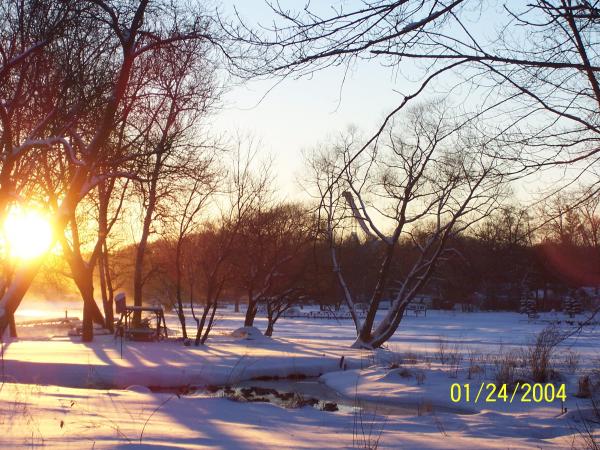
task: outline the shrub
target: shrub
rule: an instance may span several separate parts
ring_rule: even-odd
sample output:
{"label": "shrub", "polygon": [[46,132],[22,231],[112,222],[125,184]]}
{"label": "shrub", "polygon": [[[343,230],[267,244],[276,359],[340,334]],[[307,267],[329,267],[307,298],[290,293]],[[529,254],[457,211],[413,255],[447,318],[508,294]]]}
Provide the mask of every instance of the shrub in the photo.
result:
{"label": "shrub", "polygon": [[580,357],[579,353],[575,352],[571,350],[568,350],[564,358],[564,363],[567,369],[572,373],[574,373],[577,368],[579,364]]}
{"label": "shrub", "polygon": [[544,383],[549,380],[551,372],[551,360],[552,354],[555,348],[563,339],[563,337],[555,326],[548,326],[541,331],[537,336],[535,341],[529,348],[527,353],[530,372],[532,378],[535,382]]}
{"label": "shrub", "polygon": [[584,375],[579,378],[578,383],[578,390],[576,394],[576,397],[583,398],[590,398],[591,396],[591,385],[590,378],[588,375]]}
{"label": "shrub", "polygon": [[506,353],[502,353],[494,359],[494,378],[497,385],[504,384],[510,385],[515,382],[519,358],[518,351],[511,351]]}

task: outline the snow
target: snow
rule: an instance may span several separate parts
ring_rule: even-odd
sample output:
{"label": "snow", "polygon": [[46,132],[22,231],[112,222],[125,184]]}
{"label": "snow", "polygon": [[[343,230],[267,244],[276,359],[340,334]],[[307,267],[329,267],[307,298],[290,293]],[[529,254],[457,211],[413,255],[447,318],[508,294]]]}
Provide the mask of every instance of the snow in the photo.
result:
{"label": "snow", "polygon": [[7,344],[4,353],[4,374],[12,380],[23,383],[51,384],[72,387],[102,387],[123,388],[135,384],[158,387],[220,385],[258,377],[273,376],[284,377],[300,373],[309,376],[316,376],[338,368],[341,356],[351,357],[353,350],[340,347],[311,347],[297,346],[290,342],[266,339],[258,341],[224,336],[214,337],[208,346],[186,347],[180,342],[172,341],[161,343],[123,341],[123,352],[121,357],[121,340],[106,336],[96,336],[94,342],[84,345],[68,338],[45,341],[14,341]]}
{"label": "snow", "polygon": [[[234,403],[224,398],[205,398],[167,394],[152,394],[128,391],[95,391],[84,389],[29,385],[5,384],[0,392],[2,415],[0,427],[4,433],[0,440],[5,448],[23,448],[42,445],[48,448],[112,448],[141,443],[140,448],[220,448],[224,449],[337,448],[353,448],[354,417],[352,413],[327,413],[310,408],[286,409],[266,403]],[[444,448],[570,448],[572,425],[568,417],[556,419],[546,417],[533,419],[526,414],[512,415],[489,412],[477,415],[460,415],[440,413],[417,416],[379,418],[363,417],[364,426],[375,428],[375,438],[381,428],[380,448]]]}
{"label": "snow", "polygon": [[[491,402],[484,399],[491,390],[487,389],[475,405],[474,401],[481,382],[489,383],[494,380],[479,378],[470,380],[462,376],[456,377],[441,369],[400,369],[369,368],[361,370],[353,370],[342,372],[330,372],[320,377],[321,381],[345,396],[385,404],[394,404],[412,406],[417,408],[432,407],[436,410],[451,411],[463,414],[472,414],[489,411],[496,411],[504,413],[528,412],[535,411],[536,416],[542,413],[552,416],[561,415],[563,406],[570,410],[577,410],[578,406],[584,407],[585,402],[571,395],[563,405],[559,399],[549,403],[538,404],[515,401],[511,403],[498,400]],[[465,401],[464,388],[461,401],[455,403],[450,400],[450,387],[455,383],[471,385],[471,402]],[[424,374],[425,378],[421,384],[416,381],[416,371]],[[574,393],[573,386],[569,386],[568,393]],[[509,397],[513,391],[508,390]],[[517,400],[521,395],[516,395]],[[411,374],[402,374],[406,372]]]}
{"label": "snow", "polygon": [[263,335],[263,333],[257,328],[253,326],[248,326],[246,327],[242,327],[235,330],[231,333],[231,337],[239,339],[248,340],[268,340],[269,338]]}
{"label": "snow", "polygon": [[[221,448],[225,449],[284,448],[353,448],[379,444],[379,448],[440,448],[570,448],[586,447],[577,431],[580,411],[589,410],[589,401],[573,397],[578,376],[597,365],[600,331],[594,326],[564,342],[557,351],[557,368],[567,386],[566,403],[451,403],[449,392],[452,383],[471,383],[474,387],[493,378],[492,368],[467,378],[468,355],[476,354],[484,361],[531,343],[537,333],[558,317],[548,314],[531,323],[516,313],[468,313],[429,311],[426,317],[407,316],[386,349],[373,352],[348,348],[354,340],[354,326],[349,320],[283,318],[276,324],[274,338],[262,337],[255,329],[241,328],[243,314],[220,309],[218,320],[206,346],[185,347],[181,341],[151,343],[122,341],[111,336],[100,336],[87,345],[66,337],[41,340],[17,339],[4,343],[2,369],[6,382],[0,385],[0,447],[15,449],[42,445],[51,448]],[[320,376],[320,382],[359,405],[365,400],[381,406],[381,414],[366,410],[327,412],[310,407],[287,409],[268,403],[245,403],[198,393],[187,395],[150,392],[147,387],[175,387],[231,384],[252,378],[297,375]],[[60,307],[42,312],[26,303],[19,320],[34,317],[56,317]],[[439,360],[440,345],[463,356],[458,368]],[[579,353],[579,366],[571,371],[561,362],[562,354],[569,350]],[[385,405],[407,406],[406,414],[388,413]],[[168,326],[177,328],[177,317],[167,313]],[[267,322],[260,318],[255,324],[258,330],[265,328]]]}

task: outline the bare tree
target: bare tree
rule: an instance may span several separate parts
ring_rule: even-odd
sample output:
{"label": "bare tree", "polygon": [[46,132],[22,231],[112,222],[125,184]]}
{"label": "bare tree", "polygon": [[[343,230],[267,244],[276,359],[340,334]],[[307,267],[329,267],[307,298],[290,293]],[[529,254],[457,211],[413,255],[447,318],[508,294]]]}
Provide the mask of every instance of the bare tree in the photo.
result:
{"label": "bare tree", "polygon": [[187,153],[211,151],[202,145],[194,144],[194,140],[199,138],[199,121],[204,117],[215,100],[217,93],[214,77],[214,69],[207,57],[209,46],[203,41],[190,41],[183,45],[162,48],[163,56],[153,68],[157,73],[155,77],[156,82],[147,87],[148,96],[141,116],[136,120],[149,123],[143,138],[146,156],[142,159],[138,173],[142,174],[143,181],[138,184],[140,195],[142,200],[143,224],[136,252],[134,278],[134,304],[138,306],[142,305],[143,275],[143,262],[153,222],[161,213],[160,209],[161,203],[174,195],[172,184],[185,170],[190,171],[190,158]]}
{"label": "bare tree", "polygon": [[284,291],[295,292],[294,285],[301,272],[302,264],[298,264],[304,256],[302,253],[309,240],[308,212],[299,205],[288,204],[268,205],[261,203],[256,211],[252,212],[239,228],[234,265],[240,287],[247,295],[248,306],[246,312],[244,326],[253,326],[259,304],[265,302],[269,305],[268,299],[279,298]]}
{"label": "bare tree", "polygon": [[[377,348],[391,337],[400,324],[405,308],[430,278],[438,262],[454,251],[447,246],[449,239],[488,215],[495,206],[501,191],[498,184],[502,180],[496,160],[486,157],[468,131],[456,126],[441,103],[433,103],[413,109],[403,122],[403,133],[389,128],[386,140],[369,149],[369,157],[364,157],[349,164],[357,140],[354,134],[345,137],[331,153],[312,160],[312,167],[317,177],[318,194],[323,198],[321,204],[324,226],[323,233],[330,244],[332,266],[358,333],[354,347]],[[365,239],[380,247],[381,255],[376,283],[369,300],[365,320],[360,320],[355,298],[347,282],[338,258],[337,245],[343,232],[353,222],[359,222]],[[411,258],[397,253],[401,240],[412,244],[417,257]],[[377,324],[376,317],[381,302],[388,294],[391,298],[391,307]],[[331,179],[335,181],[340,169],[344,176],[329,189]]]}
{"label": "bare tree", "polygon": [[[52,83],[42,84],[51,90],[40,95],[32,95],[29,102],[17,102],[22,111],[37,111],[35,101],[39,98],[49,99],[45,114],[32,128],[14,131],[6,106],[2,107],[3,151],[11,153],[11,161],[6,166],[3,186],[12,191],[11,179],[15,162],[32,149],[61,148],[75,167],[53,223],[59,235],[72,218],[79,202],[100,183],[112,177],[131,176],[131,171],[124,170],[124,159],[113,154],[114,147],[108,144],[124,111],[122,107],[132,74],[138,63],[150,56],[158,57],[161,48],[191,41],[211,41],[211,36],[207,34],[206,23],[197,12],[184,11],[181,7],[168,2],[107,2],[100,0],[91,0],[83,2],[64,2],[73,7],[72,18],[62,29],[64,33],[52,41],[76,54],[75,61],[85,68],[86,63],[98,60],[105,62],[110,74],[98,80],[105,88],[100,96],[96,97],[94,104],[96,113],[93,121],[85,123],[86,116],[77,114],[86,108],[88,98],[76,99],[77,89],[69,91],[55,102],[53,87],[83,86],[74,80],[61,80],[60,75],[65,68],[59,59],[53,59],[53,53],[47,53],[49,39],[30,36],[20,41],[22,30],[17,25],[16,32],[7,34],[7,40],[2,43],[3,79],[16,80],[6,71],[19,70],[33,70],[33,80],[51,74],[57,77]],[[4,330],[36,274],[42,259],[18,269],[0,301],[0,331]],[[15,24],[23,24],[29,12],[23,9],[24,2],[8,2],[15,14],[7,16],[11,26],[5,29],[13,32]],[[48,55],[40,66],[30,65],[29,56],[39,51],[42,56]],[[53,11],[41,10],[31,17],[54,19]],[[12,41],[20,43],[16,55],[8,51]],[[25,30],[37,29],[26,25]],[[44,7],[46,3],[33,3]]]}
{"label": "bare tree", "polygon": [[251,139],[244,140],[238,137],[232,159],[232,166],[228,174],[228,183],[225,194],[225,200],[220,206],[221,214],[212,226],[207,226],[206,231],[211,238],[204,239],[199,248],[195,248],[196,263],[189,264],[192,272],[188,272],[189,281],[201,277],[204,287],[204,308],[200,319],[195,312],[193,302],[193,285],[190,283],[190,299],[193,317],[197,324],[195,345],[204,344],[213,326],[218,302],[224,289],[232,280],[232,262],[235,257],[236,241],[243,225],[264,200],[270,176],[268,166],[256,162],[256,143]]}
{"label": "bare tree", "polygon": [[[234,231],[229,227],[233,224],[224,221],[220,221],[215,224],[206,226],[202,232],[190,237],[190,245],[193,249],[193,255],[189,255],[188,266],[188,276],[190,299],[190,306],[193,318],[196,323],[196,335],[194,341],[195,345],[204,344],[208,338],[215,320],[216,310],[223,291],[231,276],[231,250],[234,238]],[[201,290],[204,305],[200,316],[197,314],[195,306],[196,293]]]}
{"label": "bare tree", "polygon": [[179,180],[181,185],[171,206],[174,210],[178,212],[175,218],[175,253],[174,257],[175,279],[175,294],[177,305],[177,312],[182,328],[183,338],[187,340],[186,319],[183,308],[184,282],[185,268],[184,263],[192,257],[186,258],[184,253],[194,251],[190,244],[189,236],[199,230],[201,215],[215,191],[219,180],[216,173],[211,167],[215,162],[210,158],[193,166],[191,172],[195,178]]}
{"label": "bare tree", "polygon": [[[348,163],[355,159],[385,132],[387,123],[410,102],[431,92],[444,93],[457,105],[462,105],[462,121],[477,123],[477,132],[484,142],[502,142],[507,171],[518,178],[543,169],[570,168],[551,188],[553,192],[587,176],[595,181],[582,200],[597,195],[599,187],[598,178],[600,96],[598,39],[600,8],[594,1],[538,0],[521,4],[500,5],[492,1],[406,1],[378,0],[354,5],[340,2],[327,8],[314,4],[303,8],[286,7],[279,3],[269,4],[273,13],[272,24],[266,27],[254,27],[240,18],[223,26],[240,48],[231,63],[243,77],[304,75],[333,66],[351,67],[358,60],[382,65],[414,82],[412,89],[401,89],[397,106],[390,111],[381,125],[355,151]],[[495,34],[482,24],[494,24]]]}
{"label": "bare tree", "polygon": [[[66,28],[71,25],[75,8],[74,2],[55,3],[6,1],[0,5],[0,83],[0,165],[0,221],[4,221],[10,207],[16,202],[26,202],[21,190],[26,188],[31,166],[22,161],[33,148],[61,144],[62,136],[53,136],[48,139],[50,125],[56,113],[60,98],[64,91],[56,83],[56,72],[51,69],[52,61],[45,55],[49,48],[55,49]],[[20,270],[7,255],[3,255],[0,294],[4,296],[13,285],[14,277]],[[4,309],[5,314],[0,314],[0,331],[4,330],[7,322],[11,322],[11,332],[15,332],[13,311]]]}
{"label": "bare tree", "polygon": [[599,209],[599,201],[597,197],[592,197],[582,201],[582,192],[587,192],[589,187],[585,186],[569,191],[560,192],[546,201],[539,210],[537,235],[540,242],[540,248],[544,253],[545,264],[564,281],[572,287],[597,285],[600,280]]}
{"label": "bare tree", "polygon": [[[112,305],[103,300],[106,321],[94,300],[94,273],[102,258],[107,258],[107,238],[120,215],[126,191],[127,182],[109,210],[116,180],[112,177],[79,202],[65,230],[57,237],[63,251],[63,255],[71,270],[71,276],[80,292],[84,303],[84,310],[82,335],[85,342],[93,338],[93,321],[112,330],[113,317]],[[75,167],[62,153],[44,152],[35,159],[39,162],[37,170],[32,171],[31,177],[35,184],[36,188],[43,189],[44,197],[48,199],[48,204],[53,213],[57,214],[59,199],[64,195]],[[110,280],[104,266],[100,272],[101,281],[104,276],[104,283]]]}
{"label": "bare tree", "polygon": [[277,293],[264,299],[268,324],[264,334],[270,337],[273,333],[275,324],[281,316],[299,301],[302,296],[302,289],[298,287],[292,287]]}

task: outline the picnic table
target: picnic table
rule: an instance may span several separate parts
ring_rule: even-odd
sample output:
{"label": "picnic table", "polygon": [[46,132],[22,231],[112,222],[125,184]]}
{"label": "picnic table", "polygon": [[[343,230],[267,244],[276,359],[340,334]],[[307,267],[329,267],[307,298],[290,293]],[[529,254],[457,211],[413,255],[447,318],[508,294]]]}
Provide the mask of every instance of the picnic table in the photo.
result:
{"label": "picnic table", "polygon": [[[121,316],[117,324],[116,333],[121,333],[121,335],[128,339],[146,341],[153,341],[167,338],[167,328],[163,310],[161,307],[139,306],[126,306],[121,309]],[[150,313],[150,317],[142,318],[139,324],[135,324],[133,315],[137,312],[142,313]],[[155,322],[153,326],[152,321]]]}

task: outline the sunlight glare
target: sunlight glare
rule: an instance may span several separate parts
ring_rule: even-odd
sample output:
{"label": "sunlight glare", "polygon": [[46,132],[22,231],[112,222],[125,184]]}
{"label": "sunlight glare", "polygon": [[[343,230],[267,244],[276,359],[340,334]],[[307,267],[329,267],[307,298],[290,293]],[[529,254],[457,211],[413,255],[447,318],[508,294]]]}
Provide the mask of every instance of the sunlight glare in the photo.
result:
{"label": "sunlight glare", "polygon": [[52,227],[48,218],[38,211],[34,209],[13,208],[9,212],[7,217],[4,223],[3,230],[10,256],[14,258],[25,259],[33,259],[42,255],[49,249],[53,242],[52,235]]}

